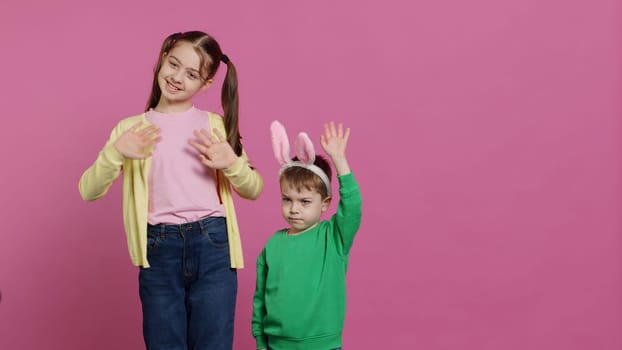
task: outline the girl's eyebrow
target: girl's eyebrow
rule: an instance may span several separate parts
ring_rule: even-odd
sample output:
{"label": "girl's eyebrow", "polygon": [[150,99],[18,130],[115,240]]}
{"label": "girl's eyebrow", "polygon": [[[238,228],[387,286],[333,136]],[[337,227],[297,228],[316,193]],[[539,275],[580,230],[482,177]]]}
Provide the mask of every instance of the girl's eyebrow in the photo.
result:
{"label": "girl's eyebrow", "polygon": [[[172,55],[169,55],[168,57],[175,60],[178,64],[182,65],[180,60],[176,57]],[[191,70],[195,72],[200,73],[199,70],[196,69],[191,67],[185,67],[184,65],[184,68]]]}

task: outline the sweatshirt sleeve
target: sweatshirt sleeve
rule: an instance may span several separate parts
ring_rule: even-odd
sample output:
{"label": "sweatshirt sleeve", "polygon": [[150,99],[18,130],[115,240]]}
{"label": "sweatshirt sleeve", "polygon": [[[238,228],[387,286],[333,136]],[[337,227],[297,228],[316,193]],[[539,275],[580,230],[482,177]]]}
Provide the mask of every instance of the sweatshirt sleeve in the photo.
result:
{"label": "sweatshirt sleeve", "polygon": [[340,200],[338,206],[337,211],[331,218],[331,223],[333,230],[334,238],[339,252],[343,255],[348,255],[355,236],[360,226],[362,215],[362,201],[359,186],[351,172],[342,176],[338,176]]}
{"label": "sweatshirt sleeve", "polygon": [[105,195],[114,181],[118,178],[122,168],[124,157],[114,147],[114,142],[122,132],[120,122],[112,131],[110,137],[94,162],[82,175],[79,182],[79,191],[84,201],[93,201]]}
{"label": "sweatshirt sleeve", "polygon": [[252,329],[252,333],[256,340],[257,349],[262,349],[267,348],[267,340],[263,330],[263,321],[266,315],[265,302],[265,288],[267,269],[265,262],[265,248],[263,249],[257,260],[256,275],[256,287],[253,300]]}
{"label": "sweatshirt sleeve", "polygon": [[223,175],[228,179],[236,193],[238,193],[242,198],[251,199],[255,199],[259,197],[263,187],[263,180],[261,176],[250,164],[247,156],[244,151],[229,168],[223,169]]}

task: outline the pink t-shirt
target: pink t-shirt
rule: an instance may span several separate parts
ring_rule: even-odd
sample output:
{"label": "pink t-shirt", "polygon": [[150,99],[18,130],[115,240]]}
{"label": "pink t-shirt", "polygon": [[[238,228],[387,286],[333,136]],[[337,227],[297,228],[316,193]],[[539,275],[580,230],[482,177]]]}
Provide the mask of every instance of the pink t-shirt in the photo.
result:
{"label": "pink t-shirt", "polygon": [[224,208],[219,200],[215,175],[215,171],[202,164],[198,155],[198,151],[188,143],[188,139],[195,139],[193,131],[203,129],[209,130],[209,120],[206,112],[197,109],[193,106],[185,112],[167,114],[149,110],[146,114],[147,120],[161,129],[161,139],[155,146],[152,158],[152,164],[149,176],[149,199],[148,222],[152,224],[179,224],[196,221],[202,218],[212,216],[225,216]]}

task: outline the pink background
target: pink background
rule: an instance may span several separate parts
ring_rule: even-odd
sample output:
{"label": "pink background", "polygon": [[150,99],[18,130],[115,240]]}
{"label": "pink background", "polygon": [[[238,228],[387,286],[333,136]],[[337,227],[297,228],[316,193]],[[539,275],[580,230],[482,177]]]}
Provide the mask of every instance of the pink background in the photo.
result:
{"label": "pink background", "polygon": [[[622,349],[622,124],[622,4],[615,0],[282,1],[59,1],[3,0],[0,16],[2,125],[0,132],[2,159],[0,212],[3,228],[0,234],[0,349],[139,349],[143,346],[136,269],[130,264],[122,228],[120,182],[101,200],[87,204],[78,197],[77,182],[82,172],[91,164],[118,119],[143,111],[162,38],[173,32],[200,29],[215,35],[239,69],[243,142],[266,182],[263,195],[256,203],[237,199],[247,266],[240,272],[235,349],[254,349],[250,328],[255,258],[271,232],[282,227],[276,180],[277,166],[270,149],[268,124],[278,117],[292,133],[306,129],[317,141],[323,121],[341,120],[353,129],[348,154],[364,195],[364,221],[352,252],[348,283],[349,305],[344,336],[344,349],[612,349]],[[199,107],[219,111],[218,85],[195,101]]]}

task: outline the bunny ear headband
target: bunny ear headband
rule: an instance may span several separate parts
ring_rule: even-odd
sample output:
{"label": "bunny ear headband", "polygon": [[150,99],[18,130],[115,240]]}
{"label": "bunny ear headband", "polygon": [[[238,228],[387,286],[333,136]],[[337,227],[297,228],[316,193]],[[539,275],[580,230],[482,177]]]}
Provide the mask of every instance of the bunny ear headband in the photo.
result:
{"label": "bunny ear headband", "polygon": [[306,168],[321,178],[325,185],[329,196],[331,195],[331,188],[329,179],[325,172],[319,167],[314,165],[315,157],[315,152],[313,144],[308,135],[304,132],[299,133],[295,145],[295,151],[298,161],[292,161],[290,155],[290,147],[286,131],[282,124],[275,120],[271,124],[270,131],[271,129],[272,145],[275,156],[281,167],[279,175],[287,168],[295,166]]}

